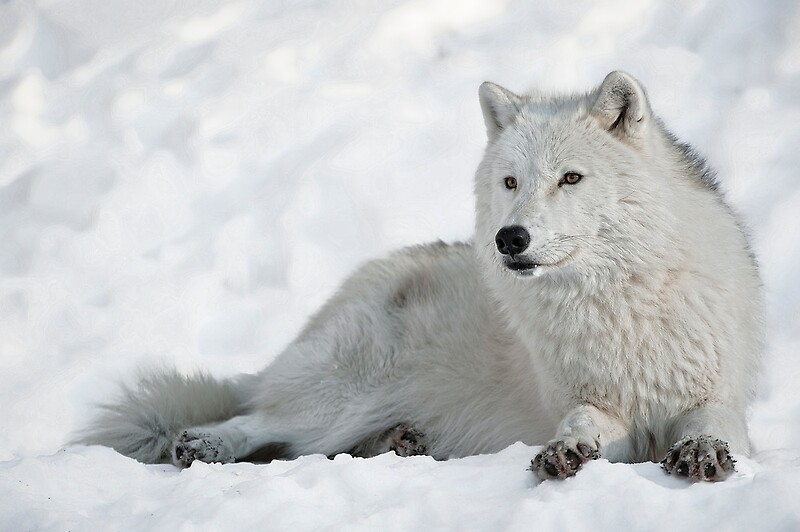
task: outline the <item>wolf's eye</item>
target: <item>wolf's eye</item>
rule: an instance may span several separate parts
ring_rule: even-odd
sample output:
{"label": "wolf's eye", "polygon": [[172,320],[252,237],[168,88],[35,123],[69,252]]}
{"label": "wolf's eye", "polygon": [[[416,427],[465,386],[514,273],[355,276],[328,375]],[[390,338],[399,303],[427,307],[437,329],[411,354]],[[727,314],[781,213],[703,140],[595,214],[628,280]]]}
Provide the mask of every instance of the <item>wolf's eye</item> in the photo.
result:
{"label": "wolf's eye", "polygon": [[559,182],[559,186],[566,184],[571,185],[577,184],[581,180],[583,176],[575,172],[567,172]]}
{"label": "wolf's eye", "polygon": [[517,181],[515,177],[511,176],[507,176],[504,180],[505,187],[508,189],[513,190],[517,188]]}

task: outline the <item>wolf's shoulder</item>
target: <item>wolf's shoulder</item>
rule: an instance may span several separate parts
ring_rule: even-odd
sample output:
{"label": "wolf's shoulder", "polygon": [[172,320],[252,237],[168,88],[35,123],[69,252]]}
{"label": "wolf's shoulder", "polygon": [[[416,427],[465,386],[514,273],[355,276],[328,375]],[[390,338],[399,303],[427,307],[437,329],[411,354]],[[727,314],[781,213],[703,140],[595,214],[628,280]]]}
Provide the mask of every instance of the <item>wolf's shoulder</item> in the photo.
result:
{"label": "wolf's shoulder", "polygon": [[458,242],[448,243],[438,239],[437,241],[413,245],[401,248],[393,252],[391,256],[402,257],[412,260],[419,259],[440,260],[457,259],[463,257],[472,257],[473,253],[471,244],[468,242]]}
{"label": "wolf's shoulder", "polygon": [[449,243],[440,240],[432,242],[412,245],[394,250],[384,257],[373,260],[364,265],[361,272],[368,275],[373,274],[392,277],[424,273],[431,275],[452,275],[460,271],[469,275],[476,275],[478,267],[477,262],[472,245],[468,242],[457,242]]}

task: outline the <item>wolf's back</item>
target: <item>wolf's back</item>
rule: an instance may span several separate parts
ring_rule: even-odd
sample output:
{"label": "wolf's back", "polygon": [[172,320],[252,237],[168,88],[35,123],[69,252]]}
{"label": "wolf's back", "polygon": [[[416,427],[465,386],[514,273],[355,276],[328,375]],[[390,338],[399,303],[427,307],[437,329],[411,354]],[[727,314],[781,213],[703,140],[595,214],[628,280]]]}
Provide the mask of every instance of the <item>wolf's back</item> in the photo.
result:
{"label": "wolf's back", "polygon": [[174,370],[162,371],[143,376],[135,387],[123,386],[116,401],[100,405],[101,411],[89,428],[79,434],[74,443],[90,445],[94,444],[108,446],[125,455],[144,463],[170,462],[171,447],[179,431],[185,428],[229,419],[243,411],[242,399],[235,393],[236,381],[221,381],[205,374],[183,375]]}

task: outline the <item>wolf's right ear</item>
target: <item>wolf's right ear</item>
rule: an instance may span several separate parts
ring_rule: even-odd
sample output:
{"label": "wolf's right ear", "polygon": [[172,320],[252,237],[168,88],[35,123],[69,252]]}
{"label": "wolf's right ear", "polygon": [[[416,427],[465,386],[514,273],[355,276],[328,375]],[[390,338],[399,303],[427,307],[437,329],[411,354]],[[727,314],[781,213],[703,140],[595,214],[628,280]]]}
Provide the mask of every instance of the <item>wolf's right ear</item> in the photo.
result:
{"label": "wolf's right ear", "polygon": [[496,84],[487,81],[481,84],[479,91],[479,97],[489,140],[493,140],[499,133],[513,121],[513,119],[520,110],[522,105],[522,98],[510,91]]}

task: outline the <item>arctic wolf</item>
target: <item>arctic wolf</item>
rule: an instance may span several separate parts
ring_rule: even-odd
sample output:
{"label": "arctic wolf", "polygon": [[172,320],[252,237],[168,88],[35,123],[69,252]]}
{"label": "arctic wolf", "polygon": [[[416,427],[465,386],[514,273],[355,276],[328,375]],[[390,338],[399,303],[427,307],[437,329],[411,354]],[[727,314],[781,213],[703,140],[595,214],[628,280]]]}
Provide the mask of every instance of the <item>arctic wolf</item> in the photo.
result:
{"label": "arctic wolf", "polygon": [[544,446],[530,467],[541,478],[563,478],[575,474],[586,461],[600,457],[613,461],[661,461],[666,472],[698,480],[722,480],[734,470],[732,455],[750,451],[744,412],[752,394],[761,346],[762,292],[756,265],[738,221],[719,193],[712,171],[690,147],[677,141],[652,112],[643,87],[629,74],[614,71],[591,92],[557,97],[535,92],[520,96],[487,81],[478,92],[488,135],[486,151],[475,178],[477,205],[475,238],[470,244],[433,244],[406,249],[361,267],[314,317],[291,345],[260,373],[225,381],[167,372],[145,376],[136,388],[125,388],[117,401],[107,405],[81,441],[104,444],[144,462],[170,461],[183,468],[195,460],[225,462],[251,458],[266,447],[284,458],[312,453],[372,455],[392,450],[402,455],[428,454],[438,459],[498,451],[517,441]]}

